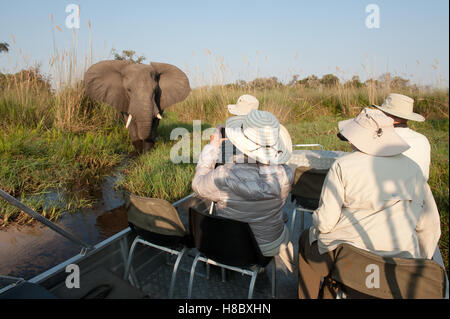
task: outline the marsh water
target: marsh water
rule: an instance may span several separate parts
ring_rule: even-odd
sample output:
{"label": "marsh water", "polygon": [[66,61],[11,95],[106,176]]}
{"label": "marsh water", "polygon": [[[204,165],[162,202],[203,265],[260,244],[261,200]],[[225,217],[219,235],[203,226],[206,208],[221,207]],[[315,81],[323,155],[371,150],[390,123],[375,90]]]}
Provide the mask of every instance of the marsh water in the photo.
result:
{"label": "marsh water", "polygon": [[[34,222],[31,226],[10,225],[5,229],[0,229],[0,275],[7,275],[29,279],[79,253],[81,248],[67,239],[56,233],[38,222]],[[66,213],[55,223],[59,226],[73,234],[87,243],[93,245],[115,234],[128,226],[123,193],[114,189],[115,177],[108,177],[102,184],[97,196],[99,200],[94,207],[84,209],[72,214]]]}

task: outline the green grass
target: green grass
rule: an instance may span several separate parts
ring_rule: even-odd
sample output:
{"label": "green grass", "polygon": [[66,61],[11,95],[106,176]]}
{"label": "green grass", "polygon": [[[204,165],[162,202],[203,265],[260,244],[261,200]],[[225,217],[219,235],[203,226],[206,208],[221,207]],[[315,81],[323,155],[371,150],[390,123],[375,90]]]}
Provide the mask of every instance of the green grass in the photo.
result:
{"label": "green grass", "polygon": [[[36,69],[14,75],[0,76],[0,187],[35,210],[55,220],[62,211],[75,211],[80,208],[92,205],[95,199],[91,194],[104,178],[108,175],[134,151],[128,140],[128,133],[115,110],[109,106],[93,102],[85,96],[83,85],[79,81],[72,87],[53,92],[47,82],[40,77]],[[7,225],[10,221],[29,222],[29,218],[14,207],[0,200],[0,225]]]}
{"label": "green grass", "polygon": [[[224,120],[229,115],[226,108],[226,104],[234,104],[241,94],[251,94],[258,98],[260,105],[260,109],[272,112],[278,118],[282,124],[294,123],[308,121],[314,121],[323,116],[339,116],[350,117],[356,115],[363,106],[369,106],[373,104],[381,105],[389,91],[379,90],[374,93],[367,88],[346,88],[341,85],[334,87],[319,89],[306,88],[300,85],[292,86],[279,86],[271,88],[257,89],[252,87],[229,85],[220,85],[193,90],[185,101],[171,107],[171,111],[177,113],[180,121],[190,122],[194,119],[202,120],[206,123],[217,123]],[[415,99],[415,111],[423,115],[428,119],[435,119],[448,118],[448,90],[421,91],[404,88],[392,92],[405,94]]]}
{"label": "green grass", "polygon": [[439,244],[447,270],[450,268],[448,266],[449,254],[448,250],[449,246],[449,119],[430,120],[422,123],[411,123],[410,127],[428,137],[431,147],[431,159],[429,183],[431,189],[441,216],[441,236]]}
{"label": "green grass", "polygon": [[173,164],[169,155],[172,143],[157,143],[157,149],[136,159],[123,173],[123,177],[118,180],[117,185],[126,189],[130,192],[140,196],[149,197],[163,198],[169,201],[173,202],[191,193],[191,184],[192,178],[195,172],[195,165],[191,164]]}
{"label": "green grass", "polygon": [[[159,139],[155,145],[154,150],[141,156],[132,162],[127,168],[123,170],[121,177],[117,180],[117,186],[125,189],[130,192],[140,196],[162,198],[172,202],[190,194],[192,192],[191,185],[192,179],[195,173],[195,168],[196,164],[193,163],[193,141],[192,137],[193,123],[178,122],[178,114],[170,111],[164,112],[164,118],[159,127]],[[189,163],[182,162],[177,164],[173,163],[170,157],[171,150],[174,145],[179,142],[181,138],[174,140],[170,140],[170,134],[174,128],[185,128],[190,134],[189,159],[185,160]],[[211,126],[203,123],[201,127],[203,130]],[[209,141],[202,141],[202,146],[206,144]]]}
{"label": "green grass", "polygon": [[[56,218],[61,211],[65,210],[74,211],[79,208],[91,205],[93,198],[84,194],[92,187],[96,186],[111,172],[113,168],[120,164],[131,150],[128,142],[127,132],[119,126],[112,129],[94,133],[94,132],[79,133],[65,132],[58,129],[46,129],[39,126],[33,129],[18,126],[3,130],[0,135],[0,185],[3,190],[20,199],[39,212],[44,210],[44,201],[41,195],[37,201],[36,195],[56,192],[61,192],[65,198],[65,205],[59,205],[52,216]],[[0,200],[0,215],[4,224],[19,217],[19,210]],[[25,215],[19,218],[26,220]]]}

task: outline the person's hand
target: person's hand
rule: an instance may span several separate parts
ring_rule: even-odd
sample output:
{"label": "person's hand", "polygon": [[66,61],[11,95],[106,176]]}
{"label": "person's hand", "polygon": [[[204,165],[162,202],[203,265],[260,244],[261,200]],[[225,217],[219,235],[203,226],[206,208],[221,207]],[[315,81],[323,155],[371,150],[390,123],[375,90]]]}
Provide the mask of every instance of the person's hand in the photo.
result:
{"label": "person's hand", "polygon": [[217,127],[213,135],[210,136],[210,144],[216,147],[220,147],[220,146],[226,139],[227,138],[223,138],[221,134],[221,130],[222,126],[218,126],[220,127]]}

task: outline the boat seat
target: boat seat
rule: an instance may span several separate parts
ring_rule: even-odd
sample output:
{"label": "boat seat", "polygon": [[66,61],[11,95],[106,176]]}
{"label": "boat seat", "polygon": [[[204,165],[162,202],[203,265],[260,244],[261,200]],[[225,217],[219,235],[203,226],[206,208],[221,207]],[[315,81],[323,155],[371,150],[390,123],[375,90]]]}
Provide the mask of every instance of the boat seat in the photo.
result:
{"label": "boat seat", "polygon": [[49,291],[40,285],[24,281],[12,288],[1,294],[0,295],[0,299],[57,299],[57,297]]}
{"label": "boat seat", "polygon": [[295,206],[292,213],[292,218],[290,228],[290,233],[293,237],[297,212],[301,213],[300,233],[305,229],[305,212],[312,214],[317,207],[318,209],[322,187],[329,169],[318,169],[300,166],[295,169],[294,181],[291,193],[291,201],[295,203]]}
{"label": "boat seat", "polygon": [[195,271],[198,261],[213,265],[218,266],[222,268],[222,278],[224,278],[225,269],[232,270],[251,277],[248,293],[248,299],[252,298],[256,280],[260,269],[264,268],[270,263],[272,263],[272,297],[276,298],[276,269],[275,258],[262,255],[253,233],[248,223],[200,212],[190,206],[189,213],[189,222],[190,230],[195,246],[198,251],[192,264],[190,275],[188,290],[188,299],[192,298],[192,291]]}
{"label": "boat seat", "polygon": [[132,231],[136,236],[132,244],[126,261],[123,279],[125,280],[129,279],[133,285],[137,286],[140,284],[131,276],[133,257],[137,244],[143,245],[155,248],[161,251],[177,256],[172,273],[172,277],[168,293],[169,298],[173,297],[177,273],[181,260],[191,246],[191,237],[186,230],[180,218],[177,210],[172,204],[167,201],[162,199],[141,197],[130,193],[126,206],[129,225]]}

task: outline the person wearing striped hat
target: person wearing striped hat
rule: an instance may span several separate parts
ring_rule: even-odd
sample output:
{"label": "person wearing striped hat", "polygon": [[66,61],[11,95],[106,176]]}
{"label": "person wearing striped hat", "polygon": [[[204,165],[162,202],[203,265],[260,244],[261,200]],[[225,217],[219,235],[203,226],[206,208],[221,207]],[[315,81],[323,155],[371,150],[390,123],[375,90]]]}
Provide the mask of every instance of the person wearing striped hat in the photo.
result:
{"label": "person wearing striped hat", "polygon": [[[269,112],[257,110],[251,110],[248,114],[227,119],[225,128],[226,138],[222,137],[219,129],[211,136],[210,143],[204,147],[200,156],[192,184],[192,188],[198,196],[212,201],[216,203],[216,212],[219,216],[249,223],[262,254],[266,256],[274,256],[279,254],[289,270],[292,271],[292,246],[289,242],[289,232],[283,220],[282,210],[292,186],[294,175],[291,169],[286,164],[292,153],[292,142],[289,134],[285,127],[281,125],[276,117]],[[233,162],[218,166],[215,165],[220,155],[220,146],[226,140],[230,141],[241,153],[247,160],[243,162]]]}

